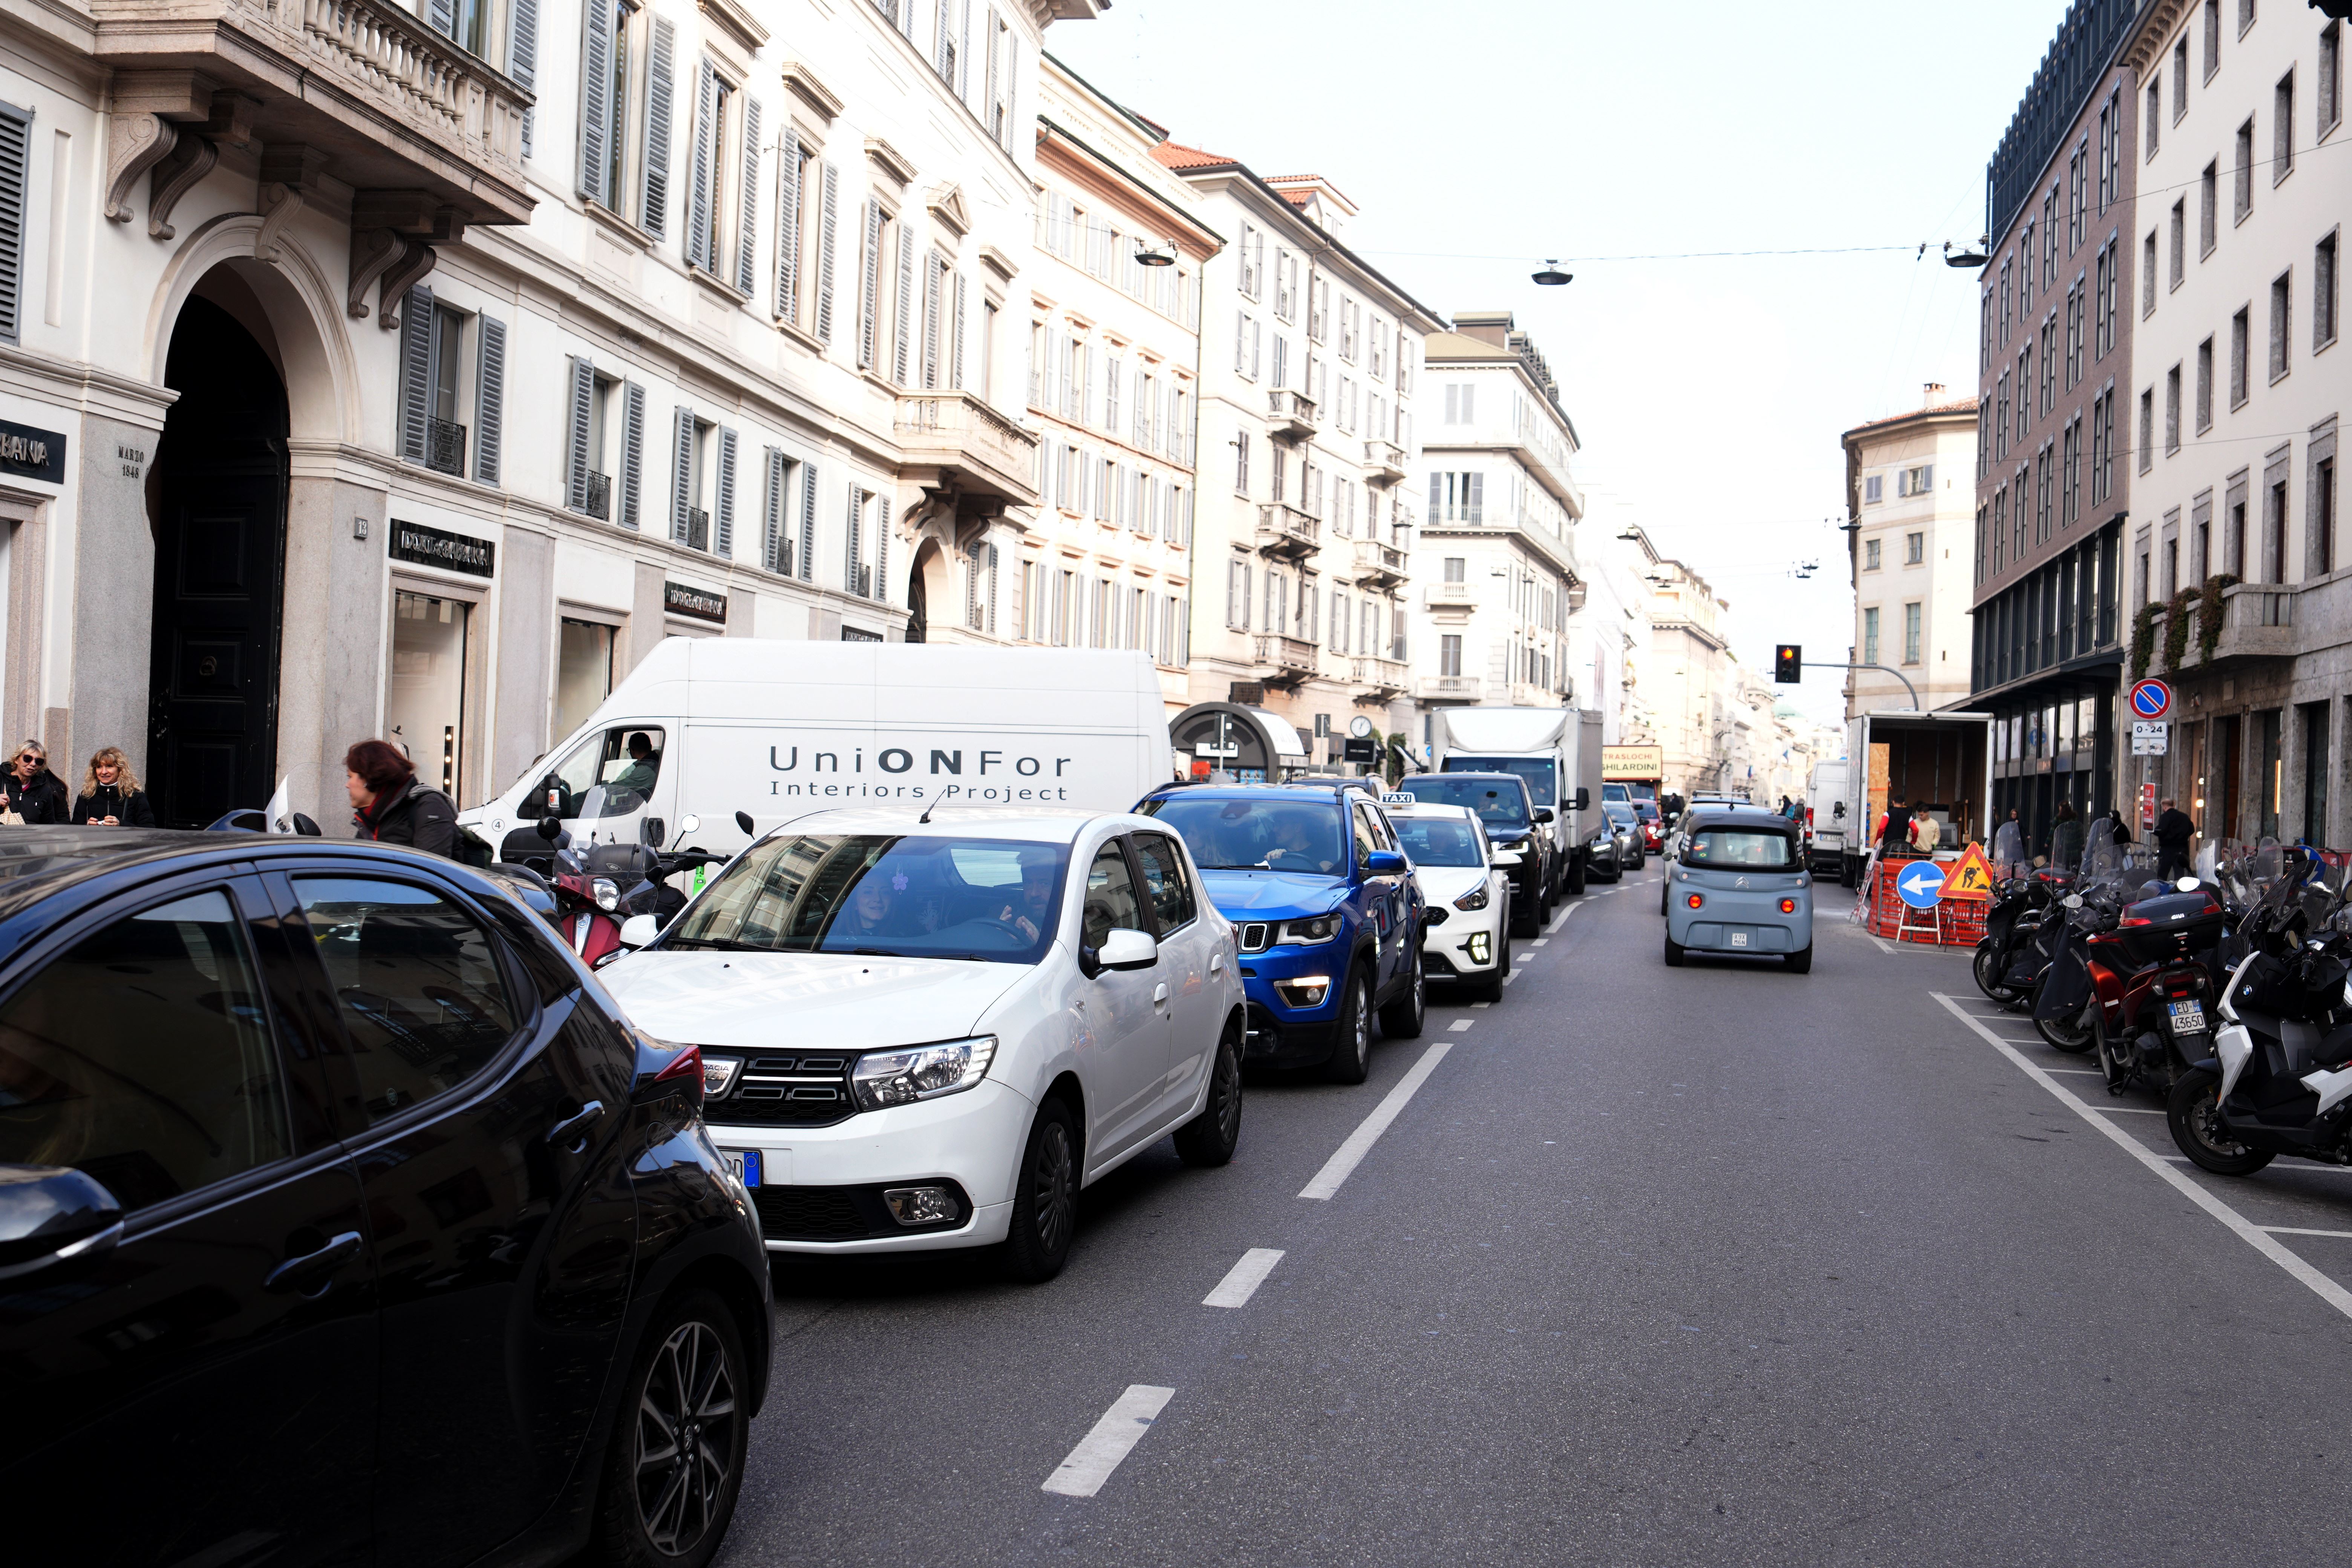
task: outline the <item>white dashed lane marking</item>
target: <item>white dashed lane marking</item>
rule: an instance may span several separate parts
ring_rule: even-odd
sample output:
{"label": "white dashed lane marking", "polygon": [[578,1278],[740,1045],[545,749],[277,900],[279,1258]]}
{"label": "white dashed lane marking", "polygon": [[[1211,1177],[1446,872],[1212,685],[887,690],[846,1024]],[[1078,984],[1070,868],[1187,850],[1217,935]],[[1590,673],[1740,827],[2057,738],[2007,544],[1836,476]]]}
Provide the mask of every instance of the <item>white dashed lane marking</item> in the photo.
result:
{"label": "white dashed lane marking", "polygon": [[[1327,1200],[1331,1198],[1449,1051],[1452,1042],[1441,1041],[1433,1044],[1376,1108],[1330,1157],[1298,1195],[1302,1199]],[[1467,1027],[1469,1020],[1459,1020],[1455,1027]]]}
{"label": "white dashed lane marking", "polygon": [[1449,1029],[1454,1032],[1459,1032],[1465,1031],[1472,1027],[1475,1020],[1468,1019],[1457,1019],[1449,1024]]}
{"label": "white dashed lane marking", "polygon": [[1254,1248],[1246,1252],[1201,1304],[1209,1307],[1236,1309],[1245,1306],[1274,1268],[1285,1255],[1283,1249]]}
{"label": "white dashed lane marking", "polygon": [[1085,1498],[1095,1496],[1155,1420],[1173,1394],[1172,1388],[1131,1384],[1072,1450],[1043,1485],[1042,1489],[1066,1496]]}

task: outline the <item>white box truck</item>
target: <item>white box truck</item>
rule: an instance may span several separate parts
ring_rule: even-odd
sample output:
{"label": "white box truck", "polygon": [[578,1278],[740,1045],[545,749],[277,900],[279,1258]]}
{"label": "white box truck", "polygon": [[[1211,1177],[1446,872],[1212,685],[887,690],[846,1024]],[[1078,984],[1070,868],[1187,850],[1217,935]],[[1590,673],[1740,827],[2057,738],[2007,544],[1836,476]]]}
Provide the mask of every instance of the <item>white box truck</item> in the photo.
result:
{"label": "white box truck", "polygon": [[536,826],[551,811],[574,834],[635,843],[648,816],[674,826],[689,814],[700,818],[694,843],[727,854],[746,843],[734,815],[745,811],[761,831],[784,818],[827,806],[879,803],[1122,811],[1172,777],[1172,752],[1159,676],[1146,653],[670,637],[656,647],[581,726],[488,803],[458,815],[508,860],[547,854]]}
{"label": "white box truck", "polygon": [[1850,721],[1846,779],[1842,791],[1850,826],[1841,850],[1842,885],[1856,886],[1873,849],[1877,825],[1894,794],[1900,794],[1916,812],[1937,816],[1945,848],[1990,838],[1991,788],[1990,715],[1977,711],[1906,711],[1865,713]]}
{"label": "white box truck", "polygon": [[1458,707],[1435,710],[1432,730],[1432,767],[1439,772],[1508,772],[1526,778],[1538,809],[1553,812],[1552,830],[1559,871],[1553,891],[1584,891],[1586,844],[1601,823],[1601,713],[1590,710],[1519,707]]}

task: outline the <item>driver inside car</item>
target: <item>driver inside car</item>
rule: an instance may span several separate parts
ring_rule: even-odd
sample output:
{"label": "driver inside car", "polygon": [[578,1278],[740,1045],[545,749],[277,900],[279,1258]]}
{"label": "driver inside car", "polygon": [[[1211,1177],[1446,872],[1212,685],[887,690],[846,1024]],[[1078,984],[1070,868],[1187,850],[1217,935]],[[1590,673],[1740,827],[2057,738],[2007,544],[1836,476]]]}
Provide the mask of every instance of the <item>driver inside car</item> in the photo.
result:
{"label": "driver inside car", "polygon": [[617,795],[625,792],[641,800],[649,797],[658,775],[659,760],[646,731],[632,731],[625,743],[632,761],[605,784],[605,789]]}
{"label": "driver inside car", "polygon": [[1275,814],[1271,827],[1276,845],[1267,851],[1264,860],[1271,868],[1330,873],[1337,869],[1337,863],[1329,858],[1328,842],[1323,845],[1319,854],[1315,841],[1318,837],[1306,816],[1293,811]]}
{"label": "driver inside car", "polygon": [[1020,936],[1024,942],[1035,943],[1050,920],[1056,868],[1050,861],[1024,859],[1022,868],[1022,888],[1017,900],[1004,905],[994,917],[997,923]]}

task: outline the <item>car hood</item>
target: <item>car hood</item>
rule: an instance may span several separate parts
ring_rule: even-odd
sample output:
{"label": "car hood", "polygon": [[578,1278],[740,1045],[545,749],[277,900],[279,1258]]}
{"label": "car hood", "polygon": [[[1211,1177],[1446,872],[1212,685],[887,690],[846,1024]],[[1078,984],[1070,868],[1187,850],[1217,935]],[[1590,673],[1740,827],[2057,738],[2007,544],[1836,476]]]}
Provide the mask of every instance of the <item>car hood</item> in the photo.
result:
{"label": "car hood", "polygon": [[1213,905],[1231,921],[1259,921],[1309,917],[1329,911],[1344,900],[1345,883],[1323,875],[1302,875],[1265,870],[1203,870],[1202,885]]}
{"label": "car hood", "polygon": [[1452,901],[1486,884],[1490,872],[1484,868],[1433,867],[1416,865],[1415,875],[1421,885],[1427,902],[1433,906]]}
{"label": "car hood", "polygon": [[656,949],[619,960],[598,975],[635,1025],[663,1040],[753,1050],[808,1040],[847,1051],[960,1037],[970,1034],[992,1005],[1035,971],[1034,966],[964,961],[791,952],[667,952]]}

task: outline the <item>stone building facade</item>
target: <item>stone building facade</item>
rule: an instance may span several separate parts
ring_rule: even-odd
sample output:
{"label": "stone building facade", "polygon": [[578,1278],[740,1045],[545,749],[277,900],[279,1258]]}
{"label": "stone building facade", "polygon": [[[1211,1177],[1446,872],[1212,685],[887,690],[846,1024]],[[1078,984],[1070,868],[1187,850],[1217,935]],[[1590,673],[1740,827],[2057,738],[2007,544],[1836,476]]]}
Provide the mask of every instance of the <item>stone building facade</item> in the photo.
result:
{"label": "stone building facade", "polygon": [[1921,408],[1864,424],[1844,433],[1851,575],[1856,600],[1851,663],[1891,666],[1910,682],[1880,669],[1853,669],[1846,685],[1847,716],[1915,706],[1927,710],[1964,705],[1971,691],[1971,559],[1979,410],[1974,400],[1950,400],[1942,385],[1926,386]]}

